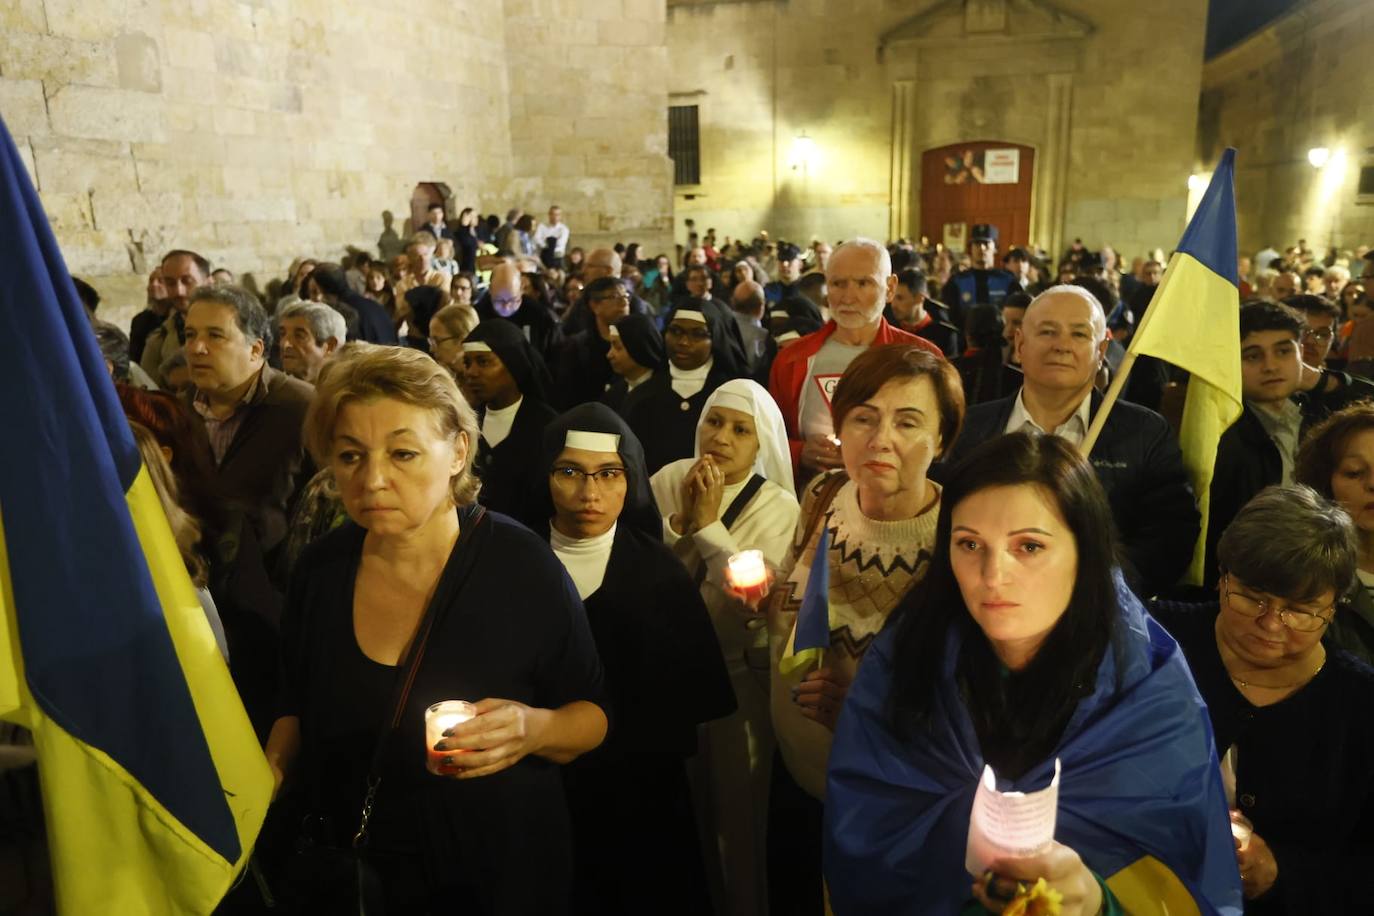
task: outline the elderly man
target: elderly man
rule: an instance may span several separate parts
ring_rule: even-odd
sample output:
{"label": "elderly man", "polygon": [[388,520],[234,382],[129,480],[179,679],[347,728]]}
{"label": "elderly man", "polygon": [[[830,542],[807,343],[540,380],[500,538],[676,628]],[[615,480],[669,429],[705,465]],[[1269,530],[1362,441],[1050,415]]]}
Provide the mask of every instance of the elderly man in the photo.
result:
{"label": "elderly man", "polygon": [[[1089,291],[1079,286],[1054,286],[1035,298],[1027,307],[1014,346],[1025,377],[1021,389],[1014,395],[971,407],[949,460],[951,465],[978,444],[1006,433],[1028,430],[1059,436],[1080,447],[1102,399],[1093,382],[1106,353],[1108,337],[1103,307]],[[1089,459],[1108,496],[1135,587],[1147,596],[1174,585],[1189,565],[1201,520],[1177,443],[1166,419],[1152,411],[1120,399],[1112,410]]]}
{"label": "elderly man", "polygon": [[489,289],[474,306],[481,320],[505,319],[520,327],[528,340],[549,365],[553,365],[555,356],[563,338],[557,317],[551,308],[524,296],[521,271],[517,265],[508,261],[493,267]]}
{"label": "elderly man", "polygon": [[770,372],[769,389],[780,408],[786,425],[794,465],[811,475],[842,464],[830,412],[830,400],[836,383],[851,361],[870,346],[894,343],[913,343],[941,356],[938,346],[889,325],[883,317],[883,308],[893,295],[897,278],[892,274],[890,254],[879,242],[858,237],[839,246],[831,257],[825,279],[831,319],[818,331],[807,335],[778,353]]}
{"label": "elderly man", "polygon": [[405,294],[420,286],[430,286],[447,292],[451,279],[448,273],[432,266],[436,243],[435,238],[428,232],[422,231],[414,233],[406,245],[406,259],[395,284],[395,297],[396,309],[395,316],[396,328],[400,328],[401,322],[410,317]]}
{"label": "elderly man", "polygon": [[289,507],[309,472],[301,438],[302,424],[314,387],[267,366],[264,358],[271,339],[270,320],[252,293],[237,286],[206,286],[192,294],[185,321],[185,352],[193,386],[187,397],[205,426],[222,496],[244,507],[264,553],[272,551],[285,536]]}
{"label": "elderly man", "polygon": [[754,280],[745,280],[737,284],[732,292],[731,309],[743,342],[748,368],[752,376],[762,375],[766,381],[766,372],[760,373],[760,369],[767,369],[776,350],[776,344],[763,322],[766,305],[764,288]]}
{"label": "elderly man", "polygon": [[178,249],[168,252],[161,261],[160,272],[167,303],[166,320],[147,334],[139,364],[158,386],[165,383],[161,368],[181,350],[184,327],[184,317],[188,307],[190,296],[199,288],[210,284],[211,266],[207,259],[192,251]]}
{"label": "elderly man", "polygon": [[313,384],[324,365],[347,340],[346,323],[342,315],[328,304],[310,302],[296,302],[285,307],[276,315],[282,369],[286,374]]}

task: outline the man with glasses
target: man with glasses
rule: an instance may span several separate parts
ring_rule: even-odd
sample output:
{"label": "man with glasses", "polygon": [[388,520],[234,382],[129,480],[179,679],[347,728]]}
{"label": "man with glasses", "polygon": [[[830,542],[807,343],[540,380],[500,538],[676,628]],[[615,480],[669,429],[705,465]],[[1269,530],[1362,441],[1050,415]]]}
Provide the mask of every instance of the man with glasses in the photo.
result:
{"label": "man with glasses", "polygon": [[482,321],[504,319],[518,326],[526,338],[545,361],[552,366],[563,340],[557,316],[550,307],[524,295],[524,283],[519,267],[509,259],[493,267],[489,288],[474,307]]}
{"label": "man with glasses", "polygon": [[552,398],[559,409],[567,409],[582,403],[598,401],[616,377],[607,358],[610,347],[611,325],[630,313],[631,296],[619,279],[611,276],[602,276],[589,282],[584,288],[581,300],[590,311],[594,324],[565,338],[557,359],[556,383]]}
{"label": "man with glasses", "polygon": [[1374,383],[1364,377],[1340,370],[1345,360],[1334,360],[1338,365],[1331,365],[1330,353],[1338,331],[1340,320],[1339,309],[1333,301],[1322,296],[1303,295],[1287,298],[1284,304],[1304,314],[1306,323],[1302,331],[1302,363],[1299,390],[1306,393],[1314,408],[1322,413],[1335,412],[1353,403],[1374,397]]}

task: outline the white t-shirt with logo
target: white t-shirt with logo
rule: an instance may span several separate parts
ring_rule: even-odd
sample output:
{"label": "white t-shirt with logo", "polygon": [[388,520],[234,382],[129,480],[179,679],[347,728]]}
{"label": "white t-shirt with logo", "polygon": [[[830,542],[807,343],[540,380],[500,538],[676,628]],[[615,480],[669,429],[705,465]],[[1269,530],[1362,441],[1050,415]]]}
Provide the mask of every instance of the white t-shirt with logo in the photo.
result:
{"label": "white t-shirt with logo", "polygon": [[799,410],[799,426],[803,437],[808,438],[814,435],[834,435],[830,406],[835,386],[851,362],[869,347],[862,345],[850,345],[841,343],[832,335],[823,345],[811,361],[801,394]]}

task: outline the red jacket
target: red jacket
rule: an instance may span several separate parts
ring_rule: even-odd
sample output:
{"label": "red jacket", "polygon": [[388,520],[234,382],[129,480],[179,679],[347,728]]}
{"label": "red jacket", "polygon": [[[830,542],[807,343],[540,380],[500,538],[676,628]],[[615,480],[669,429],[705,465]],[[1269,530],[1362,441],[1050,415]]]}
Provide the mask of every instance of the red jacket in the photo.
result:
{"label": "red jacket", "polygon": [[[769,390],[781,411],[785,422],[794,471],[798,470],[799,457],[804,446],[799,426],[800,395],[814,357],[838,326],[831,319],[818,331],[804,336],[795,343],[779,351],[770,370]],[[895,327],[881,318],[877,333],[872,345],[899,343],[912,344],[927,350],[937,356],[945,358],[939,347],[929,341]]]}

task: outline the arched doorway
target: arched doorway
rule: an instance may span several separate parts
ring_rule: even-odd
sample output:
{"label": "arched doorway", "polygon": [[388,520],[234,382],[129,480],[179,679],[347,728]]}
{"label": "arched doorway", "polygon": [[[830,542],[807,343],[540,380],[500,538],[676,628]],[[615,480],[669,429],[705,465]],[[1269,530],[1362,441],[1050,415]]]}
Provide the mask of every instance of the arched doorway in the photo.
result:
{"label": "arched doorway", "polygon": [[[412,193],[410,205],[410,224],[406,227],[408,232],[413,232],[418,227],[425,225],[428,221],[428,210],[431,205],[438,204],[447,208],[450,191],[446,184],[434,182],[419,182]],[[446,219],[452,219],[454,214],[445,212]]]}
{"label": "arched doorway", "polygon": [[966,246],[969,227],[975,224],[993,224],[999,229],[999,250],[1004,251],[1013,246],[1029,244],[1035,151],[1032,147],[992,140],[965,142],[923,152],[920,219],[921,235],[960,251]]}

